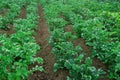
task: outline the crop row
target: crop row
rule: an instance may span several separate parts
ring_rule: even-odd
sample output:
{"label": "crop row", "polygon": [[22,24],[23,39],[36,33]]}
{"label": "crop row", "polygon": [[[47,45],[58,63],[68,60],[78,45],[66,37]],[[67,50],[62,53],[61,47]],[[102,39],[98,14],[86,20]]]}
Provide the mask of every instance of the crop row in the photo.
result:
{"label": "crop row", "polygon": [[[70,43],[69,41],[72,37],[71,33],[65,32],[63,28],[67,25],[67,24],[72,25],[72,29],[74,30],[76,36],[84,38],[86,41],[86,45],[88,45],[92,47],[91,58],[95,57],[96,56],[105,64],[109,65],[109,68],[107,72],[109,73],[109,76],[107,76],[111,79],[115,79],[119,80],[120,78],[119,71],[120,73],[120,60],[119,62],[120,56],[120,17],[119,13],[120,9],[119,2],[115,1],[110,2],[104,1],[105,2],[101,1],[99,2],[96,0],[91,1],[87,0],[79,0],[81,1],[75,0],[62,0],[64,1],[58,0],[53,0],[49,1],[45,0],[41,0],[41,5],[43,5],[44,10],[48,23],[50,26],[50,31],[51,35],[50,38],[50,42],[53,47],[53,52],[55,55],[58,61],[56,62],[59,64],[55,64],[55,67],[61,68],[65,67],[66,68],[70,71],[71,76],[74,77],[72,80],[83,80],[81,79],[88,80],[95,80],[98,78],[93,78],[97,75],[99,76],[95,70],[95,68],[93,69],[88,70],[85,68],[91,68],[90,65],[91,61],[88,66],[85,66],[83,68],[83,64],[81,63],[80,62],[82,58],[82,55],[77,52],[81,52],[80,51],[77,46],[75,49],[72,44],[70,40]],[[90,61],[92,59],[88,58],[86,60]],[[76,60],[77,58],[78,62],[76,64]],[[84,66],[85,65],[88,63],[86,62],[85,62]],[[76,73],[75,71],[76,69]]]}
{"label": "crop row", "polygon": [[[109,75],[108,77],[111,79],[115,79],[119,80],[120,78],[119,72],[120,70],[119,64],[120,65],[119,59],[120,51],[120,24],[119,26],[120,20],[119,11],[120,11],[119,7],[120,7],[118,2],[109,3],[105,2],[104,3],[102,2],[99,3],[94,1],[95,2],[90,1],[92,2],[85,2],[83,6],[80,1],[77,6],[80,5],[83,7],[81,8],[79,7],[75,9],[71,12],[67,13],[67,15],[63,13],[64,15],[73,26],[73,29],[79,37],[83,37],[86,41],[87,42],[86,44],[92,47],[92,52],[91,57],[95,57],[96,56],[104,63],[110,66],[109,67],[108,71]],[[79,9],[84,10],[82,11],[78,11]],[[69,5],[69,3],[66,4]],[[93,5],[93,7],[90,6]],[[73,2],[72,4],[74,4]],[[74,5],[73,6],[74,8]]]}
{"label": "crop row", "polygon": [[[25,7],[25,6],[27,2],[26,0],[7,0],[5,1],[1,0],[0,6],[1,10],[1,12],[5,12],[4,13],[3,15],[5,16],[0,15],[0,29],[9,29],[10,28],[9,25],[12,24],[13,24],[14,19],[18,17],[20,15],[18,15],[23,7]],[[29,3],[29,2],[28,1],[28,3]]]}
{"label": "crop row", "polygon": [[[76,8],[66,4],[66,3],[70,3],[71,4],[76,5],[77,2],[77,1],[71,0],[67,1],[69,0],[60,1],[62,0],[54,0],[50,1],[44,0],[40,0],[41,4],[43,7],[45,15],[45,17],[49,26],[50,35],[49,40],[50,45],[51,43],[52,49],[52,53],[54,54],[57,61],[56,62],[54,65],[54,71],[57,71],[59,69],[64,69],[62,68],[69,70],[69,77],[68,75],[67,80],[96,80],[101,76],[99,75],[104,73],[101,69],[97,69],[93,66],[92,65],[92,59],[89,57],[88,57],[85,59],[84,60],[85,53],[82,52],[82,48],[79,46],[73,46],[73,45],[72,41],[76,39],[77,37],[77,36],[71,33],[64,30],[65,26],[69,24],[69,22],[64,19],[62,13],[66,14],[66,16],[73,15],[69,12],[73,11],[70,9],[74,8]],[[72,18],[74,17],[70,17],[68,18]],[[76,2],[76,3],[72,3],[75,2]]]}
{"label": "crop row", "polygon": [[25,19],[17,18],[19,19],[14,20],[14,24],[13,22],[15,33],[11,34],[10,37],[7,37],[6,34],[0,35],[0,65],[1,63],[0,70],[0,80],[15,80],[28,79],[26,78],[36,70],[43,71],[43,68],[40,66],[36,66],[31,69],[29,69],[29,66],[35,62],[39,63],[39,64],[43,63],[43,59],[39,57],[35,57],[37,51],[40,50],[40,46],[36,43],[35,38],[34,39],[33,34],[35,34],[34,29],[38,28],[37,27],[38,20],[39,16],[37,13],[37,4],[36,0],[31,0],[29,4],[28,6],[27,4],[26,14],[27,18]]}

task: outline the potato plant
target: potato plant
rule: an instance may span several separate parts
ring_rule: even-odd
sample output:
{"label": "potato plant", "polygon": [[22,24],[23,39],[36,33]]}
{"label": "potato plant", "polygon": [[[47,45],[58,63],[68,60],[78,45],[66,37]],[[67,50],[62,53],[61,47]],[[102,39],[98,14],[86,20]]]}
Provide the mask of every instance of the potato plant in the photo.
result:
{"label": "potato plant", "polygon": [[[44,11],[46,15],[46,19],[47,19],[49,25],[53,28],[52,26],[56,26],[52,32],[51,33],[52,37],[51,35],[50,42],[55,44],[53,44],[51,45],[56,46],[60,48],[53,48],[53,52],[57,54],[54,55],[59,55],[58,53],[64,54],[60,52],[62,51],[62,49],[65,45],[63,46],[59,46],[63,43],[65,43],[67,46],[67,40],[63,38],[65,32],[63,31],[60,32],[60,28],[65,28],[61,26],[66,26],[60,24],[62,23],[54,24],[53,23],[58,21],[55,21],[51,22],[51,19],[60,18],[65,19],[63,20],[67,21],[67,24],[71,24],[76,36],[84,38],[86,41],[86,45],[88,45],[92,47],[91,58],[96,57],[96,56],[104,63],[109,65],[109,69],[108,70],[110,79],[114,79],[118,80],[120,79],[119,72],[119,60],[118,56],[120,51],[119,49],[120,37],[119,32],[120,34],[120,24],[119,26],[120,20],[119,14],[120,8],[119,4],[120,5],[118,1],[109,1],[105,0],[101,1],[95,0],[89,1],[91,0],[80,0],[82,1],[74,0],[66,0],[62,1],[60,0],[54,1],[56,0],[46,1],[40,0],[41,4],[43,5]],[[72,78],[74,79],[67,78],[71,80],[82,80],[82,77],[79,79],[78,78],[77,76],[73,76],[77,78]],[[61,33],[63,33],[62,38],[61,35],[60,37]],[[71,72],[71,73],[75,70],[70,70]],[[58,65],[54,64],[57,66],[61,66],[62,65]],[[63,55],[67,55],[66,51],[65,54]],[[67,51],[68,50],[69,52],[69,49],[65,50]],[[92,76],[92,80],[94,79]],[[73,49],[72,47],[71,51]],[[83,64],[79,65],[80,66]],[[55,37],[56,35],[56,39]],[[58,57],[57,59],[59,59]],[[65,62],[64,60],[63,62]],[[88,79],[90,80],[90,78]],[[64,17],[61,17],[62,16]],[[62,27],[59,27],[60,26]]]}
{"label": "potato plant", "polygon": [[[101,76],[107,72],[108,76],[108,78],[114,80],[119,80],[120,78],[120,4],[118,0],[9,0],[3,1],[5,0],[0,0],[0,14],[1,14],[5,9],[6,13],[4,16],[0,15],[0,25],[0,29],[9,29],[9,25],[13,23],[13,28],[16,32],[8,36],[5,34],[0,34],[0,79],[3,80],[26,80],[28,76],[37,70],[41,71],[45,71],[42,67],[37,65],[33,68],[29,68],[29,65],[34,64],[36,61],[39,65],[43,63],[43,59],[41,57],[37,57],[35,56],[38,50],[40,50],[40,46],[36,43],[34,36],[35,32],[34,30],[37,29],[38,20],[40,16],[36,13],[38,13],[38,7],[39,1],[42,6],[49,29],[50,36],[48,37],[48,41],[52,48],[51,52],[54,54],[56,62],[53,67],[54,72],[55,72],[59,69],[64,69],[68,70],[69,74],[66,79],[69,80],[100,80],[98,79],[104,76]],[[83,38],[85,41],[86,45],[91,47],[91,52],[90,56],[87,57],[87,55],[83,49],[79,46],[75,46],[73,42],[73,41],[78,38]],[[100,68],[94,66],[92,62],[94,57],[95,57],[100,60],[103,64],[107,64],[109,69],[105,72]],[[26,7],[26,17],[25,19],[21,19],[18,15],[23,7]],[[68,32],[64,28],[69,25],[70,25],[72,30]]]}
{"label": "potato plant", "polygon": [[[30,70],[29,69],[29,65],[37,61],[37,62],[41,64],[42,62],[43,64],[43,59],[41,58],[34,58],[36,53],[40,48],[35,42],[35,40],[31,37],[29,36],[31,35],[30,32],[24,32],[20,31],[22,32],[18,32],[14,34],[12,34],[10,38],[6,38],[6,36],[4,35],[0,37],[0,44],[3,46],[0,46],[0,54],[1,52],[0,57],[1,55],[0,60],[1,64],[0,69],[0,78],[6,80],[17,80],[26,79],[30,73],[31,74],[34,70],[34,68]],[[42,67],[38,67],[41,68],[38,70],[43,71]],[[21,40],[22,39],[24,40]]]}
{"label": "potato plant", "polygon": [[[0,35],[0,65],[0,79],[3,80],[26,80],[29,76],[31,74],[35,71],[44,71],[44,69],[40,66],[36,65],[36,66],[31,68],[29,67],[30,65],[35,63],[36,61],[38,64],[42,64],[43,63],[43,59],[40,57],[36,57],[36,54],[39,49],[40,51],[40,46],[36,43],[35,38],[33,36],[34,32],[35,34],[34,30],[36,27],[38,22],[37,21],[38,17],[39,19],[37,12],[37,7],[36,1],[33,0],[28,2],[30,3],[28,7],[31,6],[35,9],[28,9],[32,12],[31,13],[27,12],[27,17],[26,19],[22,19],[18,18],[19,19],[14,20],[14,27],[15,33],[11,34],[8,38],[5,34]],[[36,14],[35,12],[36,10]]]}
{"label": "potato plant", "polygon": [[[0,23],[0,28],[3,29],[9,29],[9,24],[13,24],[14,19],[17,17],[18,17],[18,15],[23,7],[24,6],[26,5],[26,0],[18,0],[20,1],[16,0],[17,1],[13,0],[11,1],[7,0],[6,2],[4,1],[1,3],[0,4],[5,6],[2,6],[3,10],[4,8],[7,9],[5,16],[2,16],[2,20],[0,20],[2,23],[1,25]],[[14,2],[14,3],[13,4],[13,2]]]}
{"label": "potato plant", "polygon": [[[70,11],[72,7],[68,5],[62,5],[68,2],[66,1],[59,1],[61,0],[55,1],[49,1],[43,2],[43,0],[40,0],[42,3],[44,9],[45,17],[49,26],[50,36],[48,40],[52,47],[52,52],[55,56],[56,62],[54,65],[54,71],[57,71],[59,69],[65,69],[69,70],[69,77],[68,75],[67,80],[96,80],[101,76],[99,75],[105,73],[100,69],[97,70],[93,65],[92,67],[92,61],[90,57],[88,57],[84,63],[82,63],[83,59],[84,56],[81,54],[86,54],[82,52],[82,48],[79,46],[73,46],[73,45],[72,41],[76,39],[77,37],[76,33],[75,35],[70,32],[65,32],[64,29],[65,26],[70,23],[75,24],[73,23],[77,21],[79,21],[76,19],[80,19],[77,17],[81,17],[79,15],[77,16],[73,14],[70,15],[71,11]],[[69,21],[71,21],[60,16],[61,12],[63,15],[66,14],[66,16],[72,16],[70,17],[73,22],[68,22]],[[66,23],[66,20],[68,20],[68,21]],[[69,0],[71,1],[73,0]],[[76,21],[74,21],[75,19]],[[64,7],[66,8],[63,8]]]}

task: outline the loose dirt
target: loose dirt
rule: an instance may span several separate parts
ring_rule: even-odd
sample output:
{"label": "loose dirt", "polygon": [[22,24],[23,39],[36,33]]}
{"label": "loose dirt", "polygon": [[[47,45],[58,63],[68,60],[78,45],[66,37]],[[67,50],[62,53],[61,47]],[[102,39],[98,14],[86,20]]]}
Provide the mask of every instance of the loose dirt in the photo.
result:
{"label": "loose dirt", "polygon": [[46,23],[46,20],[45,20],[43,11],[41,6],[38,4],[38,13],[40,17],[39,20],[38,28],[34,31],[36,32],[35,38],[37,43],[41,46],[41,50],[39,52],[38,50],[37,57],[42,57],[44,61],[43,65],[41,65],[45,70],[45,72],[41,72],[37,71],[28,78],[28,80],[66,80],[66,75],[67,77],[68,73],[66,70],[58,70],[57,72],[53,72],[53,66],[55,62],[53,54],[51,54],[51,49],[52,49],[50,45],[48,43],[47,39],[49,36],[50,35],[48,31],[48,27]]}
{"label": "loose dirt", "polygon": [[7,9],[2,9],[4,10],[0,11],[0,15],[3,16],[5,16],[8,11]]}
{"label": "loose dirt", "polygon": [[24,7],[22,7],[21,12],[19,14],[19,18],[23,18],[22,19],[26,18],[26,6]]}

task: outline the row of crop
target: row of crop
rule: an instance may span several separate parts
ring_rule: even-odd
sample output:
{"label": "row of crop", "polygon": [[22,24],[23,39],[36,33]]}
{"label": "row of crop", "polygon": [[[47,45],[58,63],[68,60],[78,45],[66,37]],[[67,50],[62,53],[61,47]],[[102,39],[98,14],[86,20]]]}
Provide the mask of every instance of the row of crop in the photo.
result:
{"label": "row of crop", "polygon": [[[23,7],[25,7],[26,4],[29,3],[27,0],[5,0],[7,1],[1,0],[0,6],[1,10],[1,12],[5,11],[5,12],[4,16],[1,16],[0,14],[0,28],[5,29],[9,29],[9,24],[13,24],[14,19],[19,16],[20,15],[18,15]],[[3,10],[2,11],[2,9],[3,9]]]}
{"label": "row of crop", "polygon": [[[56,70],[63,68],[69,70],[69,77],[68,75],[67,80],[96,80],[101,76],[99,75],[104,73],[103,72],[101,69],[97,69],[93,66],[92,65],[92,59],[89,57],[88,56],[85,60],[84,57],[85,53],[82,52],[82,48],[79,46],[73,46],[72,40],[73,41],[77,37],[70,32],[65,32],[64,27],[69,23],[62,18],[60,17],[63,15],[60,15],[64,8],[64,11],[67,10],[65,9],[70,7],[68,6],[63,6],[64,2],[65,1],[57,0],[59,1],[53,0],[50,1],[46,0],[40,0],[40,2],[43,7],[45,15],[45,17],[49,26],[50,35],[49,40],[50,45],[51,43],[52,48],[52,52],[55,56],[56,60],[56,63],[54,65],[54,71],[58,71]],[[68,12],[69,10],[65,11]],[[70,1],[75,1],[73,0],[72,0]]]}
{"label": "row of crop", "polygon": [[36,62],[40,64],[43,63],[43,59],[39,57],[35,57],[37,51],[40,50],[40,46],[36,43],[35,38],[34,39],[33,34],[35,34],[34,30],[37,26],[38,17],[39,17],[37,13],[37,4],[36,0],[31,0],[29,5],[27,7],[27,18],[25,19],[18,19],[14,21],[14,28],[16,32],[13,35],[12,33],[8,39],[4,33],[4,35],[0,35],[0,67],[0,80],[26,80],[29,75],[33,73],[33,72],[37,70],[42,71],[43,71],[43,68],[40,66],[36,66],[30,69],[29,68],[30,64],[34,64],[32,63]]}
{"label": "row of crop", "polygon": [[[49,1],[41,0],[41,1],[43,5],[46,4],[47,6],[46,5],[44,9],[45,11],[46,17],[52,28],[56,27],[60,28],[65,26],[65,23],[71,24],[73,27],[74,32],[75,32],[78,37],[83,37],[86,41],[87,42],[86,44],[92,47],[92,52],[91,57],[97,56],[98,58],[108,65],[109,65],[109,71],[108,69],[109,77],[110,78],[119,80],[120,78],[119,74],[120,68],[120,60],[119,62],[120,56],[119,57],[120,53],[120,17],[119,13],[120,9],[119,3],[115,1],[111,2],[98,2],[95,0],[91,1],[87,0],[80,0],[82,1],[74,0],[68,0],[60,1],[62,0],[54,1],[56,0]],[[62,16],[64,17],[62,18],[58,18]],[[55,25],[57,26],[52,26]],[[59,37],[60,39],[60,36]]]}
{"label": "row of crop", "polygon": [[[80,13],[76,13],[75,11],[79,9],[76,9],[73,13],[71,17],[71,15],[67,17],[72,23],[73,27],[73,28],[77,34],[79,36],[83,37],[86,41],[87,42],[86,44],[90,46],[92,46],[92,57],[96,56],[101,60],[108,65],[109,65],[109,71],[108,69],[109,76],[109,78],[114,79],[115,79],[119,80],[120,78],[119,73],[118,73],[120,70],[119,64],[120,65],[119,59],[120,51],[120,27],[119,22],[120,24],[120,18],[118,10],[120,11],[118,8],[115,12],[114,9],[114,4],[118,5],[116,4],[119,4],[115,2],[112,6],[106,3],[103,3],[93,2],[90,4],[94,3],[95,7],[95,9],[92,10],[90,7],[88,7],[86,12]],[[97,11],[96,7],[97,8],[99,8],[103,6],[105,7],[98,11]],[[108,8],[111,6],[113,8]],[[86,8],[86,4],[84,7]],[[102,11],[105,10],[106,8],[106,11]],[[82,5],[80,2],[79,5],[81,4]],[[70,18],[72,17],[73,19]],[[70,14],[69,12],[68,14]],[[105,5],[107,6],[104,6]],[[87,15],[84,15],[85,14]],[[83,18],[84,17],[86,18]]]}
{"label": "row of crop", "polygon": [[7,0],[5,1],[1,0],[0,3],[1,12],[3,9],[10,9],[12,7],[10,6],[14,4],[12,3],[20,5],[21,7],[24,6],[26,1],[28,2],[30,0],[18,0],[20,1],[16,0]]}

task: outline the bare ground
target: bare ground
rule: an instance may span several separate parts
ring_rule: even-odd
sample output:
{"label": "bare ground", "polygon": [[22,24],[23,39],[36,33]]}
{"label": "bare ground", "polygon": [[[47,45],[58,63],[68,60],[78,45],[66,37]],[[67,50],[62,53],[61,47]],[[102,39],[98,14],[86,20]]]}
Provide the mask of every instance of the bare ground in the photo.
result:
{"label": "bare ground", "polygon": [[35,38],[37,43],[41,46],[41,50],[39,52],[38,50],[37,57],[41,57],[45,60],[44,61],[43,65],[42,65],[45,70],[45,72],[41,72],[37,71],[28,78],[28,80],[66,80],[66,76],[68,75],[68,71],[64,70],[58,70],[57,72],[53,72],[53,66],[55,62],[53,54],[51,52],[51,46],[49,45],[47,40],[46,40],[49,36],[50,35],[48,31],[48,27],[46,23],[46,20],[45,20],[43,11],[41,6],[38,4],[38,13],[40,17],[39,20],[38,28],[34,31],[36,32]]}
{"label": "bare ground", "polygon": [[19,14],[19,18],[23,18],[22,19],[26,18],[26,8],[27,4],[25,7],[22,7],[21,12]]}

